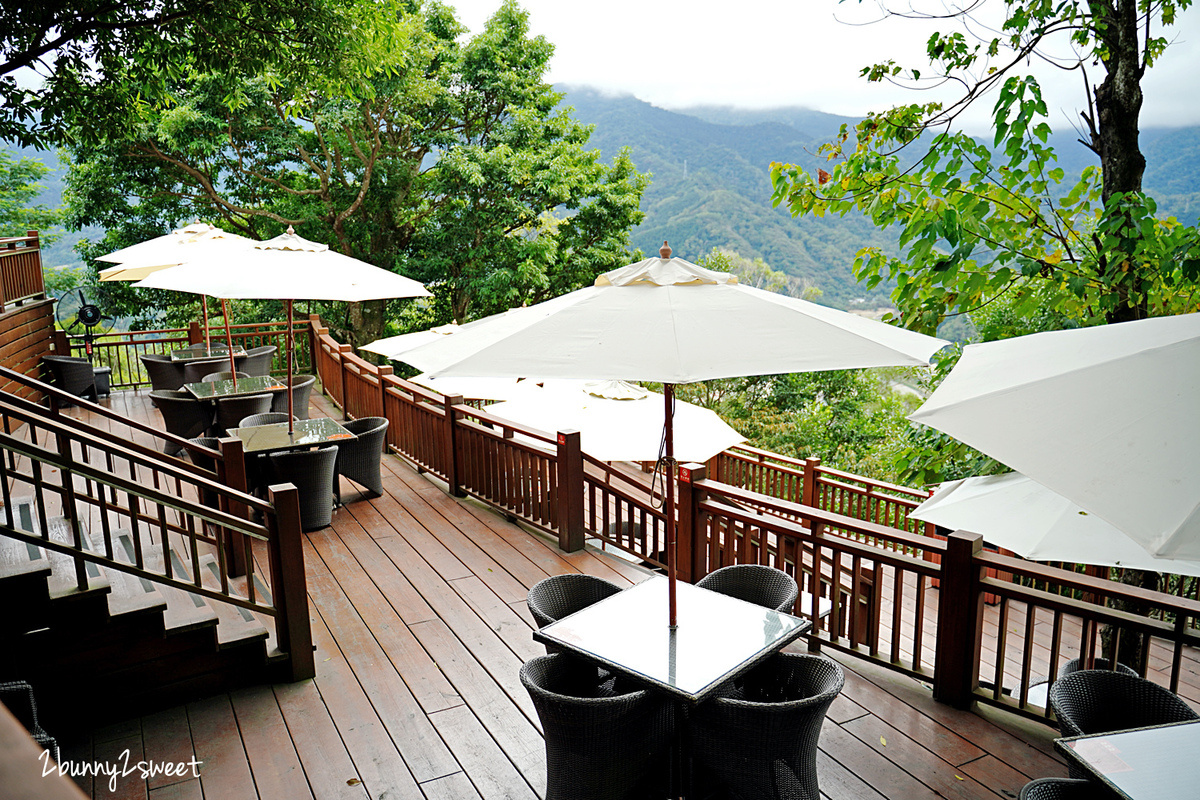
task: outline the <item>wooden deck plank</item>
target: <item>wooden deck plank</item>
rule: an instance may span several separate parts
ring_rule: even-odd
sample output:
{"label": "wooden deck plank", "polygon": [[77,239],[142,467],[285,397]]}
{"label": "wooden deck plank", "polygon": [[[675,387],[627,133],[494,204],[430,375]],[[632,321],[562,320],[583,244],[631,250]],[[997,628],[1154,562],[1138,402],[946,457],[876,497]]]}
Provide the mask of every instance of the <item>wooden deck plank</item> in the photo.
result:
{"label": "wooden deck plank", "polygon": [[290,684],[277,684],[273,689],[313,794],[320,800],[365,800],[368,795],[351,757],[332,717],[315,685],[310,681]]}
{"label": "wooden deck plank", "polygon": [[269,686],[257,686],[231,693],[231,699],[259,795],[262,800],[301,800],[314,797],[275,697]]}
{"label": "wooden deck plank", "polygon": [[426,800],[480,800],[480,796],[464,771],[422,784],[421,788],[425,795]]}
{"label": "wooden deck plank", "polygon": [[258,794],[244,746],[228,695],[218,695],[188,704],[187,709],[197,760],[201,762],[200,771],[201,786],[206,796],[238,800],[242,798],[257,798]]}
{"label": "wooden deck plank", "polygon": [[[148,716],[142,719],[142,733],[145,743],[144,747],[146,760],[156,764],[189,762],[195,756],[186,709],[177,707]],[[197,779],[190,768],[182,775],[157,774],[148,778],[148,787],[150,791],[175,783],[181,783]]]}
{"label": "wooden deck plank", "polygon": [[535,800],[544,795],[544,787],[539,794],[529,785],[488,734],[479,721],[465,706],[436,713],[431,718],[434,724],[451,746],[478,793],[486,800],[503,798],[507,800]]}
{"label": "wooden deck plank", "polygon": [[327,570],[312,542],[328,538],[332,534],[317,534],[306,538],[305,550],[310,596],[336,640],[338,647],[417,782],[443,776],[458,771],[459,767],[444,745],[413,695],[398,674],[368,627],[359,616],[335,579]]}
{"label": "wooden deck plank", "polygon": [[[522,662],[545,653],[544,647],[532,640],[532,627],[526,619],[498,597],[479,579],[472,577],[452,581],[450,585],[500,637]],[[523,602],[521,606],[528,610]]]}

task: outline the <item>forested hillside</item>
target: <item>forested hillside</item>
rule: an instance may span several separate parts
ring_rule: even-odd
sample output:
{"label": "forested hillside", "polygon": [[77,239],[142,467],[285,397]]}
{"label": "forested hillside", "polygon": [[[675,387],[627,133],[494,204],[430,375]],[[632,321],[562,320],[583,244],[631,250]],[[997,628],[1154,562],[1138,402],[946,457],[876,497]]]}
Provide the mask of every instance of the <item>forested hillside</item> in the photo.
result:
{"label": "forested hillside", "polygon": [[[642,201],[646,219],[633,233],[633,243],[649,255],[667,238],[678,256],[696,260],[717,246],[732,249],[747,257],[762,257],[771,267],[799,277],[823,291],[822,303],[842,308],[871,308],[888,305],[888,292],[884,287],[868,293],[852,279],[851,266],[855,250],[867,244],[886,244],[890,237],[858,217],[794,220],[785,210],[770,207],[769,163],[774,160],[817,164],[816,148],[835,134],[840,124],[853,124],[856,120],[798,108],[757,111],[718,107],[699,107],[676,111],[660,109],[635,98],[606,96],[590,89],[568,89],[564,103],[575,107],[578,120],[595,125],[591,143],[602,150],[606,160],[627,145],[638,168],[654,175]],[[1145,130],[1140,136],[1148,163],[1144,185],[1160,204],[1160,210],[1193,224],[1200,215],[1200,128]],[[1062,168],[1074,174],[1096,159],[1069,133],[1056,135],[1055,143]],[[70,233],[45,257],[48,265],[64,264],[77,260],[70,247],[80,235]],[[41,202],[54,206],[61,201],[63,170],[55,170],[46,177]],[[53,153],[14,152],[40,158],[51,167],[57,162]]]}

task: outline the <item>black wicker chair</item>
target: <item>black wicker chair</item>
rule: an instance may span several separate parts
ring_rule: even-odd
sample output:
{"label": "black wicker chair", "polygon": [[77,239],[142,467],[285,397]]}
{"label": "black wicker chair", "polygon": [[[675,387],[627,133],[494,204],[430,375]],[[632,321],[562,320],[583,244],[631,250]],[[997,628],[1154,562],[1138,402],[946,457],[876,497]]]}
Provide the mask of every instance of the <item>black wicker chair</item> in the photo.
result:
{"label": "black wicker chair", "polygon": [[0,701],[26,729],[35,742],[50,753],[50,757],[56,762],[61,762],[58,742],[42,728],[38,717],[37,706],[32,687],[25,681],[0,682]]}
{"label": "black wicker chair", "polygon": [[245,357],[239,365],[239,369],[253,376],[269,376],[275,354],[278,348],[274,345],[264,345],[248,350]]}
{"label": "black wicker chair", "polygon": [[581,573],[569,573],[545,578],[530,589],[527,595],[527,605],[537,624],[541,628],[621,591],[620,587],[604,579]]}
{"label": "black wicker chair", "polygon": [[[181,390],[168,391],[152,391],[149,396],[161,414],[167,431],[183,438],[190,439],[204,435],[212,424],[212,413],[209,405],[194,398],[189,392]],[[169,454],[177,454],[180,449],[174,442],[164,442],[163,452]]]}
{"label": "black wicker chair", "polygon": [[41,360],[45,368],[49,370],[52,384],[63,391],[82,398],[87,398],[94,401],[98,399],[94,368],[87,359],[72,356],[44,355]]}
{"label": "black wicker chair", "polygon": [[[216,459],[203,453],[191,450],[185,450],[187,457],[197,466],[215,474],[217,469]],[[209,449],[219,452],[220,448],[219,440],[211,437],[196,437],[189,440],[193,443]],[[212,508],[218,508],[218,503],[216,493],[210,490],[202,490],[200,499],[203,504]]]}
{"label": "black wicker chair", "polygon": [[[299,419],[309,419],[309,398],[316,380],[316,375],[294,375],[292,381],[293,407],[293,414]],[[271,411],[287,413],[288,409],[287,390],[276,393],[273,397]]]}
{"label": "black wicker chair", "polygon": [[356,435],[355,439],[339,442],[335,481],[335,495],[339,504],[341,500],[339,476],[347,477],[367,489],[369,496],[378,497],[383,494],[381,471],[381,459],[389,421],[382,417],[366,417],[343,423],[342,425]]}
{"label": "black wicker chair", "polygon": [[[1119,671],[1103,670],[1080,670],[1058,678],[1050,688],[1049,702],[1057,717],[1063,737],[1096,734],[1200,719],[1200,715],[1176,694],[1148,680]],[[1078,767],[1071,765],[1071,778],[1086,778],[1088,774]]]}
{"label": "black wicker chair", "polygon": [[291,452],[276,452],[268,454],[271,464],[271,483],[293,483],[299,491],[301,524],[304,531],[310,531],[326,527],[331,524],[333,505],[333,480],[338,448],[332,447]]}
{"label": "black wicker chair", "polygon": [[226,370],[224,371],[212,372],[202,377],[200,382],[213,382],[232,379],[236,375],[237,379],[250,378],[250,374],[238,370],[236,373]]}
{"label": "black wicker chair", "polygon": [[195,360],[186,362],[184,368],[184,384],[201,382],[204,377],[212,373],[228,369],[229,359],[223,358],[204,360]]}
{"label": "black wicker chair", "polygon": [[670,747],[675,717],[670,700],[645,690],[622,692],[612,679],[601,681],[596,671],[580,669],[579,664],[560,654],[537,657],[522,666],[519,677],[529,693],[541,721],[545,739],[547,770],[546,800],[626,800],[667,797],[670,786]]}
{"label": "black wicker chair", "polygon": [[786,573],[773,567],[754,564],[740,564],[721,568],[709,574],[695,584],[700,587],[761,606],[788,613],[793,611],[799,590],[796,581]]}
{"label": "black wicker chair", "polygon": [[245,427],[284,423],[288,422],[288,418],[286,413],[272,412],[265,412],[248,416],[241,420],[240,427]]}
{"label": "black wicker chair", "polygon": [[216,404],[216,417],[213,425],[216,433],[221,436],[227,435],[229,429],[239,427],[243,419],[249,416],[269,412],[272,397],[269,393],[253,395],[242,395],[218,398]]}
{"label": "black wicker chair", "polygon": [[144,369],[151,382],[153,391],[172,390],[179,390],[184,382],[184,367],[182,362],[173,361],[169,356],[158,354],[147,353],[139,356]]}
{"label": "black wicker chair", "polygon": [[844,673],[838,664],[822,656],[785,653],[776,655],[727,688],[724,694],[692,708],[689,720],[698,785],[717,788],[718,796],[748,800],[819,800],[816,757],[819,735],[828,708],[844,685]]}
{"label": "black wicker chair", "polygon": [[[1060,668],[1058,674],[1059,679],[1067,675],[1081,670],[1081,659],[1077,658],[1065,662]],[[1091,669],[1098,670],[1113,670],[1108,659],[1100,658],[1095,658]],[[1118,662],[1115,670],[1131,676],[1140,677],[1137,672],[1133,668]]]}
{"label": "black wicker chair", "polygon": [[1041,778],[1028,782],[1022,789],[1019,796],[1020,800],[1102,800],[1114,796],[1094,781],[1079,779],[1049,778]]}

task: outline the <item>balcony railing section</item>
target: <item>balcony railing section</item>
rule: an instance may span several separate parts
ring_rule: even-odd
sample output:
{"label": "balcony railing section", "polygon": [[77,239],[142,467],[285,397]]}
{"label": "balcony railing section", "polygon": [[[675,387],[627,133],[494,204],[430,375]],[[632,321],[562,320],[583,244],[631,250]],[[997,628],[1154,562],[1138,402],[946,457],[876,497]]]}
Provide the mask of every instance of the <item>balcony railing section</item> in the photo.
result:
{"label": "balcony railing section", "polygon": [[[59,331],[70,354],[89,358],[95,367],[106,366],[111,368],[110,384],[113,389],[143,388],[151,385],[139,357],[145,354],[163,354],[205,341],[203,330],[197,322],[188,327],[139,331],[114,332],[90,337],[80,334],[68,336]],[[273,375],[286,375],[286,322],[234,324],[231,329],[233,345],[247,350],[264,345],[273,345],[277,347],[271,369]],[[294,337],[295,373],[302,374],[312,370],[312,360],[306,322],[301,321],[293,324]],[[209,338],[214,345],[224,345],[227,340],[225,326],[210,327]]]}
{"label": "balcony railing section", "polygon": [[0,238],[0,314],[11,306],[31,299],[45,297],[45,291],[40,254],[40,239],[37,231],[28,231],[25,237],[16,237]]}

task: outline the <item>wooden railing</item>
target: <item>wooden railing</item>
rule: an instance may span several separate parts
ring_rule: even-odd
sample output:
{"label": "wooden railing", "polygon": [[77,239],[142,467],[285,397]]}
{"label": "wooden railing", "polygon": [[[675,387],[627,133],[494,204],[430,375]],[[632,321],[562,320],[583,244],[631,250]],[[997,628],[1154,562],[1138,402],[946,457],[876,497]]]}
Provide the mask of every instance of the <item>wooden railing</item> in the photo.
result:
{"label": "wooden railing", "polygon": [[[0,486],[4,508],[2,535],[72,557],[79,589],[87,590],[89,562],[257,613],[273,621],[278,650],[288,655],[291,679],[298,680],[314,675],[300,530],[298,492],[290,485],[273,487],[269,503],[232,487],[245,485],[240,439],[223,439],[218,453],[127,419],[127,430],[95,428],[58,411],[59,402],[70,397],[53,387],[40,383],[39,390],[50,399],[50,410],[7,391],[0,393]],[[216,472],[161,454],[161,440],[184,447],[216,464]],[[15,517],[17,498],[30,497],[36,523],[31,531]],[[102,407],[71,396],[70,400],[94,413],[124,419]],[[200,556],[211,554],[217,561],[214,581],[202,571]],[[269,601],[257,592],[259,568],[272,595]],[[127,531],[131,551],[118,546],[118,530]],[[191,565],[182,571],[172,553],[185,553]],[[39,383],[6,370],[5,377]],[[262,523],[249,521],[252,513],[262,516]],[[50,526],[50,519],[63,519],[63,525]]]}
{"label": "wooden railing", "polygon": [[[59,332],[64,342],[64,351],[76,356],[89,357],[95,366],[111,367],[110,385],[113,389],[147,387],[151,384],[138,356],[150,353],[162,354],[205,341],[203,330],[197,322],[186,328],[179,328],[109,333],[93,337],[89,354],[87,338],[81,334],[69,336]],[[249,349],[264,345],[277,346],[271,370],[274,375],[286,374],[286,322],[234,324],[231,331],[234,346]],[[296,375],[311,371],[312,361],[306,322],[293,323]],[[222,326],[210,327],[210,339],[215,344],[226,343],[226,329]]]}
{"label": "wooden railing", "polygon": [[0,314],[13,304],[18,304],[27,299],[44,297],[45,293],[40,255],[40,241],[37,231],[28,231],[25,237],[0,238]]}
{"label": "wooden railing", "polygon": [[[809,648],[829,647],[931,683],[938,698],[962,707],[977,699],[1029,716],[1044,717],[1045,711],[1021,701],[1030,675],[1051,674],[1064,658],[1094,653],[1096,629],[1113,623],[1151,635],[1154,644],[1150,677],[1172,687],[1191,679],[1180,665],[1180,650],[1200,643],[1191,627],[1200,615],[1200,602],[1163,593],[1147,593],[1100,578],[962,546],[962,532],[947,539],[908,515],[929,493],[822,467],[818,459],[791,459],[740,446],[703,465],[681,466],[677,509],[678,575],[693,582],[718,567],[739,563],[770,564],[793,574],[804,593],[828,601],[828,614],[804,595],[794,611],[813,620]],[[314,316],[310,321],[311,348],[326,394],[350,417],[379,415],[389,419],[388,448],[447,483],[450,494],[474,496],[509,516],[556,536],[562,550],[574,551],[591,542],[622,551],[652,568],[665,564],[665,521],[658,492],[644,480],[581,453],[578,433],[537,431],[479,411],[459,397],[447,397],[396,377],[389,368],[376,368],[333,339]],[[1146,600],[1149,616],[1134,616],[1105,607],[1104,601],[1120,597]],[[1028,619],[1037,620],[1028,630],[1012,633]],[[1200,707],[1200,680],[1193,699]],[[985,616],[984,600],[994,605]]]}

